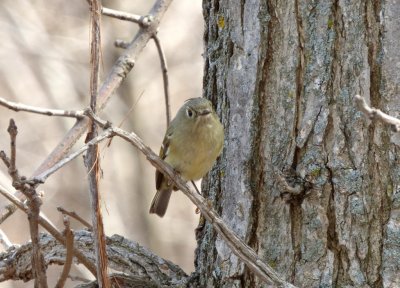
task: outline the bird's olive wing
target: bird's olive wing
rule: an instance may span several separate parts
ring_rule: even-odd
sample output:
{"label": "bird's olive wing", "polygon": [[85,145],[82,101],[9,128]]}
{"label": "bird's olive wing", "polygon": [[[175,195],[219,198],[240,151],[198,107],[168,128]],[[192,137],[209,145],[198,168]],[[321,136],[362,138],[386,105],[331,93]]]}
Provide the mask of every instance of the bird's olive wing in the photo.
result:
{"label": "bird's olive wing", "polygon": [[[169,140],[172,134],[172,133],[165,135],[165,137],[163,143],[160,149],[159,156],[160,158],[164,160],[167,156],[169,148],[170,141]],[[158,170],[156,170],[156,189],[159,190],[161,186],[162,181],[164,177],[164,175]]]}

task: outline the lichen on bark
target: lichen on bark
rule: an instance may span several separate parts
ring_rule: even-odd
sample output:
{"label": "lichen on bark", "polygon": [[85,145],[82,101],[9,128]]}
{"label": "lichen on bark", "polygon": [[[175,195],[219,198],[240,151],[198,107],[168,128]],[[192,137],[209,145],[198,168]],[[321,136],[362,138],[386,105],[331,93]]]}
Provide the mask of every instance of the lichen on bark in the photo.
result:
{"label": "lichen on bark", "polygon": [[[400,75],[398,67],[400,36],[398,14],[400,6],[396,1],[382,1],[368,2],[335,0],[318,2],[290,1],[215,1],[204,1],[203,8],[206,23],[205,36],[205,61],[204,94],[215,102],[225,126],[226,138],[223,157],[204,182],[206,194],[230,226],[269,264],[294,284],[303,287],[395,287],[400,284],[395,272],[400,268],[399,255],[399,168],[398,152],[399,138],[383,125],[371,123],[353,105],[353,96],[360,93],[376,107],[394,116],[400,115],[398,89]],[[205,224],[198,235],[199,244],[196,262],[201,284],[222,287],[252,287],[263,286],[232,254],[213,232],[211,226]],[[288,167],[299,177],[312,183],[312,187],[288,201],[282,197],[276,176]]]}

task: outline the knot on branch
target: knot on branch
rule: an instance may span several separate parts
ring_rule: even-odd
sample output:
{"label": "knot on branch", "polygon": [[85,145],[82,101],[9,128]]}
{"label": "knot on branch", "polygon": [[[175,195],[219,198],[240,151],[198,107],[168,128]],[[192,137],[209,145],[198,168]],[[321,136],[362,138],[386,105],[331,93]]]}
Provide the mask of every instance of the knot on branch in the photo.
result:
{"label": "knot on branch", "polygon": [[114,70],[117,75],[122,78],[125,78],[127,74],[131,71],[135,64],[135,61],[128,55],[122,55],[118,60],[115,66]]}
{"label": "knot on branch", "polygon": [[145,15],[147,16],[142,16],[140,19],[140,27],[145,28],[146,28],[150,27],[154,20],[154,17],[151,15]]}

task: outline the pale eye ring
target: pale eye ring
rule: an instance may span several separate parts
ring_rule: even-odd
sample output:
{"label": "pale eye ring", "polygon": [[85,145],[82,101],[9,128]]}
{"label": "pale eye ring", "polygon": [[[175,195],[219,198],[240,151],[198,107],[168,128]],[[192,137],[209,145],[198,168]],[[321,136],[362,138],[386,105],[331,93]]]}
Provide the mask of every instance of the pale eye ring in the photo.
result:
{"label": "pale eye ring", "polygon": [[192,118],[194,114],[195,113],[191,110],[193,109],[187,108],[186,113],[189,118]]}

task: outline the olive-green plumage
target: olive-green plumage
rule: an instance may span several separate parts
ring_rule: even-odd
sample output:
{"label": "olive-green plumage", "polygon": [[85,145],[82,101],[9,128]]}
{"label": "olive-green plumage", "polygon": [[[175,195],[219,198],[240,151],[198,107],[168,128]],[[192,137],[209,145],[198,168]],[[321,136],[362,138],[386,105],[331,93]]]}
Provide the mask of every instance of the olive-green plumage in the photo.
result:
{"label": "olive-green plumage", "polygon": [[[170,165],[187,181],[201,179],[212,167],[215,161],[222,151],[224,139],[224,134],[223,127],[218,118],[214,110],[210,101],[204,98],[194,98],[186,101],[170,124],[166,132],[159,155],[162,159]],[[177,190],[163,174],[157,170],[156,173],[156,186],[157,192],[151,204],[149,213],[154,213],[161,217],[163,217],[167,209],[172,190]]]}

